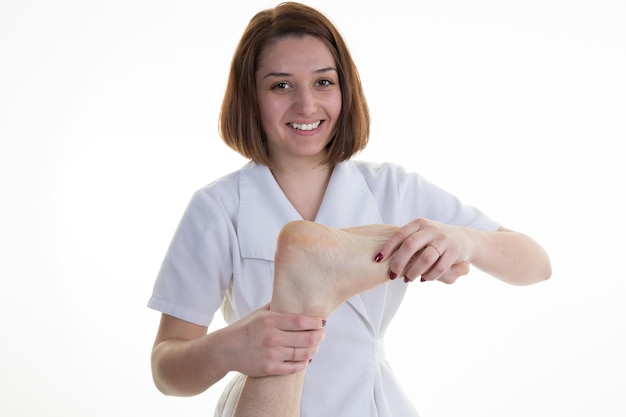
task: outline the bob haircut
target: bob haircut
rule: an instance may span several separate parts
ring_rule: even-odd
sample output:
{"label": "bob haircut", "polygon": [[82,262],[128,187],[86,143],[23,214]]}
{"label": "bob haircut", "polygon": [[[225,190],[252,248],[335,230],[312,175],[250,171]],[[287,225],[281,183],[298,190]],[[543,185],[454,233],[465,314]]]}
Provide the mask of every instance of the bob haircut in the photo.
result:
{"label": "bob haircut", "polygon": [[308,6],[293,2],[285,2],[272,9],[268,9],[258,13],[251,19],[240,40],[233,57],[219,119],[219,133],[226,144],[245,157],[263,165],[271,167],[266,138],[260,122],[260,113],[256,93],[255,77],[258,59],[263,49],[277,40],[292,36],[312,36],[321,40],[330,50],[336,63],[342,100],[342,108],[333,134],[327,148],[327,155],[323,163],[335,164],[349,159],[367,146],[370,126],[369,112],[358,72],[347,47],[339,32],[329,19],[316,10]]}

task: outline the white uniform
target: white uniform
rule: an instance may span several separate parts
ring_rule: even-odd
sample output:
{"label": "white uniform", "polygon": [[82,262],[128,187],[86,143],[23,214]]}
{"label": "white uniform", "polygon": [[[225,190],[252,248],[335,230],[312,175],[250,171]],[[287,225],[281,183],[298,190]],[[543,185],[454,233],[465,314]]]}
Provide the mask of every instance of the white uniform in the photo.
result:
{"label": "white uniform", "polygon": [[[206,186],[194,194],[175,234],[156,281],[149,307],[192,323],[208,326],[217,310],[222,306],[225,321],[230,324],[268,303],[271,297],[276,239],[283,224],[302,218],[284,195],[267,167],[250,162],[241,169]],[[385,358],[383,338],[386,328],[399,307],[408,285],[398,279],[353,297],[333,312],[327,321],[325,340],[307,370],[302,400],[301,417],[406,417],[417,416],[416,410],[400,388]],[[338,229],[370,224],[392,224],[400,226],[419,217],[486,230],[496,230],[499,225],[476,209],[462,204],[457,198],[430,183],[415,173],[408,173],[396,165],[346,161],[335,167],[315,221]],[[241,386],[241,378],[226,389],[216,415],[230,416]]]}

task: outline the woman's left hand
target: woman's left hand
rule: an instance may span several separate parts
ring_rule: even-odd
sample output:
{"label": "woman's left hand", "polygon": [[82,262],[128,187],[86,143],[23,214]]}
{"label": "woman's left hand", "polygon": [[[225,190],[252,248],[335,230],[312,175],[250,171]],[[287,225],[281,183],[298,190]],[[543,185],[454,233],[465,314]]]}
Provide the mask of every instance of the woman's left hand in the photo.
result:
{"label": "woman's left hand", "polygon": [[469,265],[467,261],[471,250],[471,241],[461,227],[448,225],[425,219],[419,218],[407,224],[398,230],[383,246],[380,251],[384,259],[394,256],[390,262],[390,279],[403,277],[405,282],[410,282],[420,277],[421,282],[437,280],[450,284],[455,282],[460,276],[466,275],[469,271]]}

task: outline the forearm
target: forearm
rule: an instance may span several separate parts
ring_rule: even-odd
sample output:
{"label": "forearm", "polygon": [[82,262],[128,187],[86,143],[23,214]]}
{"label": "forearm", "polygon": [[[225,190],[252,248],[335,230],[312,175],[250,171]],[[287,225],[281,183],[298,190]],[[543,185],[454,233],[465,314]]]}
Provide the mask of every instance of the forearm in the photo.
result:
{"label": "forearm", "polygon": [[507,283],[514,285],[530,285],[548,279],[551,274],[551,265],[547,253],[539,244],[529,237],[523,234],[503,228],[496,232],[470,231],[470,238],[474,243],[474,250],[467,260],[477,268]]}
{"label": "forearm", "polygon": [[201,393],[220,380],[227,374],[228,370],[224,368],[223,363],[219,358],[214,341],[219,335],[212,333],[197,339],[191,340],[173,339],[162,341],[154,346],[151,360],[154,383],[161,392],[167,395],[178,396],[193,396]]}

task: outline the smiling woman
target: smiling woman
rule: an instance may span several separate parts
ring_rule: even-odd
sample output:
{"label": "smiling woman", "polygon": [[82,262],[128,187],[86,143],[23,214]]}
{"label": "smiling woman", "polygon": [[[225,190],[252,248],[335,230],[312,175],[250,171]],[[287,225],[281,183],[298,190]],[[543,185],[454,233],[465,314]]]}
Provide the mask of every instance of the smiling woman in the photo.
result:
{"label": "smiling woman", "polygon": [[271,160],[274,175],[280,176],[285,164],[312,162],[315,165],[322,164],[326,157],[326,150],[336,131],[336,127],[341,111],[342,100],[340,83],[333,56],[324,42],[313,36],[291,36],[277,40],[266,46],[259,56],[256,80],[256,92],[268,154]]}
{"label": "smiling woman", "polygon": [[[220,133],[225,143],[244,156],[260,164],[271,167],[273,162],[268,154],[266,133],[258,121],[259,103],[249,98],[255,97],[261,87],[261,80],[270,82],[265,88],[270,89],[272,85],[279,90],[295,87],[279,77],[294,76],[288,68],[281,68],[277,65],[294,65],[293,70],[305,71],[314,84],[297,86],[301,90],[307,87],[319,92],[327,91],[331,96],[336,89],[340,90],[341,99],[338,104],[342,109],[337,120],[326,121],[333,126],[324,163],[335,163],[343,161],[365,148],[369,137],[369,113],[358,72],[347,46],[338,31],[328,18],[312,8],[294,2],[257,13],[250,21],[239,42],[234,54],[220,116]],[[294,42],[299,41],[315,46],[315,50],[293,48],[281,53],[285,56],[280,57],[282,48],[273,48],[273,43]],[[288,57],[295,54],[307,61],[309,66],[304,67]],[[277,54],[282,61],[270,61],[262,55]],[[317,120],[303,120],[303,115],[293,122],[317,122]],[[267,68],[261,70],[262,61]],[[303,101],[299,106],[311,104]],[[314,50],[315,56],[308,57]]]}
{"label": "smiling woman", "polygon": [[[547,283],[522,288],[501,284],[476,268],[453,284],[403,282],[402,276],[380,288],[352,297],[327,318],[325,337],[306,372],[303,415],[349,395],[350,386],[367,387],[365,375],[345,373],[369,345],[371,353],[385,354],[396,380],[424,417],[626,416],[626,319],[626,283],[620,265],[624,250],[619,238],[626,235],[624,184],[626,166],[620,146],[626,136],[626,2],[613,0],[447,1],[365,0],[357,4],[332,0],[311,0],[310,5],[330,14],[348,43],[362,80],[372,118],[370,141],[358,157],[381,165],[349,160],[335,165],[315,222],[338,228],[381,222],[397,225],[410,221],[408,204],[426,207],[435,200],[425,193],[422,201],[384,163],[389,160],[416,171],[515,230],[524,230],[548,248],[556,272]],[[0,376],[0,416],[118,416],[136,409],[152,417],[208,415],[235,371],[196,397],[182,398],[163,395],[151,383],[149,354],[161,312],[145,309],[146,299],[191,193],[212,181],[193,201],[163,270],[186,301],[171,311],[232,341],[217,362],[258,376],[256,364],[294,367],[292,362],[269,361],[267,352],[293,360],[293,346],[271,348],[253,343],[276,315],[247,314],[272,298],[271,280],[277,224],[302,218],[264,165],[239,170],[248,160],[222,143],[217,126],[233,53],[251,17],[263,7],[279,4],[265,0],[194,1],[27,1],[0,1],[0,190],[0,294]],[[250,77],[239,78],[232,93],[241,99],[229,115],[241,121],[241,143],[257,135],[254,55],[238,62]],[[328,47],[335,56],[342,97],[341,119],[364,116],[339,39]],[[336,138],[342,140],[369,124],[338,121]],[[201,374],[202,363],[216,359],[208,353],[189,367],[183,381]],[[403,300],[382,297],[382,288],[398,291],[408,286]],[[243,328],[251,331],[250,343],[230,336]],[[380,336],[388,322],[382,343],[372,344],[367,332]],[[298,347],[296,360],[306,357],[306,350]],[[311,397],[317,386],[328,395]],[[295,335],[276,332],[274,340]],[[408,207],[395,205],[400,194]],[[348,341],[362,341],[350,351]],[[228,246],[235,235],[241,244]],[[378,185],[385,174],[391,182]]]}
{"label": "smiling woman", "polygon": [[[151,359],[155,383],[163,393],[185,396],[205,391],[233,370],[238,374],[224,393],[216,414],[223,417],[324,415],[329,416],[417,416],[411,400],[403,393],[385,358],[383,337],[411,281],[453,283],[473,266],[505,282],[518,285],[534,284],[550,277],[550,262],[545,252],[532,238],[505,228],[474,207],[462,203],[457,197],[395,164],[356,161],[351,158],[365,147],[369,136],[369,114],[356,67],[340,34],[328,19],[313,8],[297,3],[284,3],[258,13],[250,21],[235,52],[220,117],[221,134],[226,144],[252,161],[240,169],[195,192],[166,255],[148,306],[163,312]],[[223,305],[227,326],[215,332],[206,332],[212,316]],[[352,284],[363,278],[366,285],[326,285],[322,292],[311,290],[323,282],[339,283],[348,276]],[[302,308],[307,294],[314,305],[328,308]],[[354,270],[345,271],[346,259]]]}

